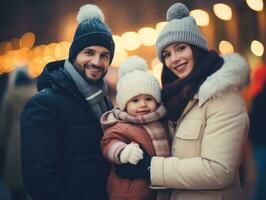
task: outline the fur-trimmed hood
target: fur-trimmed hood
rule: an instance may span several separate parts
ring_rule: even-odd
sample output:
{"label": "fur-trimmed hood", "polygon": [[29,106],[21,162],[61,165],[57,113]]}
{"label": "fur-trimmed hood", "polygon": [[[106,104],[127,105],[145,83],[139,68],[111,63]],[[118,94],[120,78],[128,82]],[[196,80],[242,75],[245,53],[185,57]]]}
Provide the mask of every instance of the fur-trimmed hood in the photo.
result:
{"label": "fur-trimmed hood", "polygon": [[199,100],[199,104],[200,106],[204,104],[210,98],[218,96],[226,90],[231,89],[235,90],[239,90],[245,87],[249,84],[250,78],[250,69],[248,64],[244,59],[243,57],[236,53],[231,54],[223,55],[224,63],[222,67],[217,71],[207,78],[206,80],[201,86],[197,95],[196,96]]}

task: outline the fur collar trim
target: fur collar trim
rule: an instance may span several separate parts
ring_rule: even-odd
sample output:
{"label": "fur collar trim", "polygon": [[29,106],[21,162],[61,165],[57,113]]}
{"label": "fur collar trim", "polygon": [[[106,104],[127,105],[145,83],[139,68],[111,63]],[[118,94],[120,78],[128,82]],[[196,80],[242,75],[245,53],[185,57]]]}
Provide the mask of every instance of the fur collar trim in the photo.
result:
{"label": "fur collar trim", "polygon": [[236,90],[240,90],[248,85],[250,80],[250,69],[248,64],[244,59],[243,57],[236,53],[232,53],[232,54],[223,55],[224,63],[222,67],[217,71],[207,78],[206,80],[201,86],[197,95],[195,97],[199,99],[199,104],[200,106],[204,104],[207,100],[213,97],[216,97],[223,93],[224,91],[229,89]]}

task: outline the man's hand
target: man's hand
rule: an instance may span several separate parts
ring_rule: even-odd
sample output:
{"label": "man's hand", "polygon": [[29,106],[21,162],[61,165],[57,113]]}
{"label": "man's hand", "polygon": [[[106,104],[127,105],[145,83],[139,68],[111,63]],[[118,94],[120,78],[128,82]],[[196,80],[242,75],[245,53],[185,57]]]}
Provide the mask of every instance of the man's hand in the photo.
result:
{"label": "man's hand", "polygon": [[140,148],[143,152],[143,159],[141,160],[135,165],[129,163],[118,165],[116,165],[116,174],[121,178],[134,179],[141,178],[146,179],[150,179],[150,169],[149,171],[151,161],[151,157],[141,145]]}

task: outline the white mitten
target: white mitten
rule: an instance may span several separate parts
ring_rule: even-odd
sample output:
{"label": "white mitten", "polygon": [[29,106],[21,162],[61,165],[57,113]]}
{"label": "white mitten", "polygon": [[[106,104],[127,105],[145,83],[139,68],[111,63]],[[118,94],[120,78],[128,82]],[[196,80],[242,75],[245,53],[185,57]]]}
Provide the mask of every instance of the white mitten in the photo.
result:
{"label": "white mitten", "polygon": [[135,165],[142,159],[143,159],[143,151],[142,151],[137,143],[130,143],[132,144],[128,144],[121,152],[120,155],[120,159],[121,163],[128,163],[128,162]]}

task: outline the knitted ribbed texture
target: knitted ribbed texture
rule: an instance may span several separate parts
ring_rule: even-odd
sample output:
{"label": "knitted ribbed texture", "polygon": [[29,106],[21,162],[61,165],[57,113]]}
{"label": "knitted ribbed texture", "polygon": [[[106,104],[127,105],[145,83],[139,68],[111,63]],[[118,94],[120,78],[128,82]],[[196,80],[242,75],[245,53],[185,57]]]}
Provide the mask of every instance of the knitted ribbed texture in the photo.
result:
{"label": "knitted ribbed texture", "polygon": [[156,49],[158,58],[163,62],[162,53],[165,48],[169,45],[178,42],[190,44],[201,48],[204,49],[208,50],[207,43],[207,41],[203,35],[198,27],[194,18],[194,17],[188,15],[189,11],[185,5],[180,3],[175,3],[177,4],[174,4],[168,9],[167,14],[168,23],[167,24],[162,30],[159,35],[156,42]]}
{"label": "knitted ribbed texture", "polygon": [[96,6],[91,4],[88,4],[81,7],[79,12],[77,16],[77,20],[79,21],[79,24],[76,30],[69,52],[69,60],[71,63],[75,59],[77,54],[83,49],[88,46],[97,45],[102,46],[106,48],[110,51],[111,55],[111,62],[113,58],[115,45],[112,37],[112,33],[110,29],[104,22],[104,18],[103,14],[100,9]]}
{"label": "knitted ribbed texture", "polygon": [[145,94],[153,96],[159,104],[161,101],[161,95],[160,86],[158,80],[151,74],[147,71],[148,69],[147,64],[145,60],[137,56],[132,56],[127,59],[120,65],[119,72],[119,79],[117,85],[117,92],[116,101],[118,105],[121,110],[124,110],[128,101],[132,98],[141,94]]}

